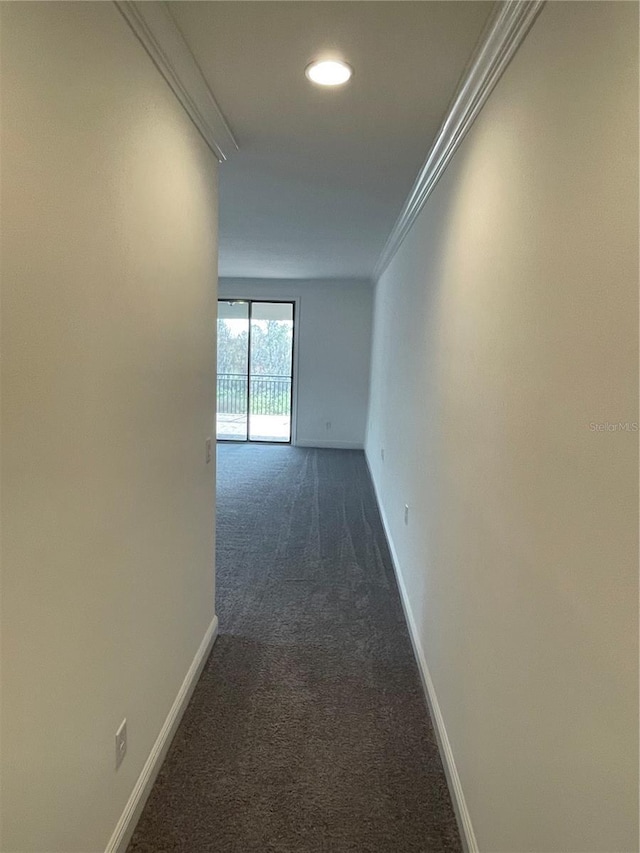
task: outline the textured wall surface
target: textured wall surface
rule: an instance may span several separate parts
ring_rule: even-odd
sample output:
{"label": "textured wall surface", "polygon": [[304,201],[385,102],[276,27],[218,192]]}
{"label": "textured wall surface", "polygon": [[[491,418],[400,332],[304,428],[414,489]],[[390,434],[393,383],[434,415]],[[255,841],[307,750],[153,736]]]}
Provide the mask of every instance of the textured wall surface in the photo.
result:
{"label": "textured wall surface", "polygon": [[[214,465],[205,465],[205,441],[214,429],[217,192],[216,161],[112,3],[3,3],[2,8],[2,760],[3,852],[92,853],[104,850],[214,614]],[[124,717],[128,722],[128,755],[116,773],[114,735]]]}
{"label": "textured wall surface", "polygon": [[[638,434],[592,427],[607,422],[638,422],[638,8],[634,3],[548,3],[433,193],[409,236],[376,287],[372,381],[367,453],[400,566],[420,644],[428,662],[478,841],[483,852],[638,850]],[[410,505],[409,526],[403,520],[405,503]]]}

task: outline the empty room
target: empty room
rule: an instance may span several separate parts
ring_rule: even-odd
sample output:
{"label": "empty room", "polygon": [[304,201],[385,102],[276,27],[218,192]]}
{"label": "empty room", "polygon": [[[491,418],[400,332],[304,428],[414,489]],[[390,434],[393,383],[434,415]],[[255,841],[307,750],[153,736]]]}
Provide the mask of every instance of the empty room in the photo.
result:
{"label": "empty room", "polygon": [[639,853],[638,548],[639,16],[637,0],[94,0],[0,0],[0,664],[0,853]]}

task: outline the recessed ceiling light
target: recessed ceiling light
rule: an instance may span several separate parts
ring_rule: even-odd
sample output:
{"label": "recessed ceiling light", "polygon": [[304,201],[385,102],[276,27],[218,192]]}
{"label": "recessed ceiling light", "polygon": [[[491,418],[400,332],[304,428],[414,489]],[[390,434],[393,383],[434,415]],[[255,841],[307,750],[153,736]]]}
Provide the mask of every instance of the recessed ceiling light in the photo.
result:
{"label": "recessed ceiling light", "polygon": [[343,85],[353,76],[353,70],[346,62],[335,60],[321,60],[312,62],[305,70],[306,77],[312,82],[318,85],[330,87]]}

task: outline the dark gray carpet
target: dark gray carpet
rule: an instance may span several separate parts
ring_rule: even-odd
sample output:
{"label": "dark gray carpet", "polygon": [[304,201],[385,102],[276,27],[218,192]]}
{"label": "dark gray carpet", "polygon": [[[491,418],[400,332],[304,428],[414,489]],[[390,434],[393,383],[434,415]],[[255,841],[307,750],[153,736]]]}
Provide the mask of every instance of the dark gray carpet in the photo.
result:
{"label": "dark gray carpet", "polygon": [[130,853],[188,853],[272,851],[276,853],[430,853],[462,850],[433,730],[427,713],[388,552],[363,454],[358,452],[231,444],[218,447],[217,562],[217,609],[220,619],[220,634],[145,809],[129,849]]}

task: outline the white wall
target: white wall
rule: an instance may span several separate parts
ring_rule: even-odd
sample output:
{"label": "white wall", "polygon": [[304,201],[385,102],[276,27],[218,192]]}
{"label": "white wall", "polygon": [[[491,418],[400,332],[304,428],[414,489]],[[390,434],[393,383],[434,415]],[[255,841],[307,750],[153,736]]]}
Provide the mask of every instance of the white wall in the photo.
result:
{"label": "white wall", "polygon": [[[635,3],[548,3],[376,289],[370,414],[366,450],[397,559],[420,649],[429,666],[480,851],[638,851],[638,434],[630,431],[592,431],[590,423],[638,422],[638,8]],[[403,523],[404,503],[411,505],[408,528]]]}
{"label": "white wall", "polygon": [[297,374],[294,378],[297,402],[296,432],[295,441],[298,445],[329,447],[363,447],[366,422],[370,366],[371,324],[373,294],[370,282],[355,280],[336,281],[302,280],[236,279],[220,278],[219,297],[296,300],[296,318]]}
{"label": "white wall", "polygon": [[[12,853],[92,853],[104,850],[214,615],[214,469],[205,463],[205,440],[214,428],[217,196],[216,161],[112,3],[3,3],[2,8],[2,711],[2,850]],[[128,718],[128,755],[116,773],[114,735],[123,717]]]}

